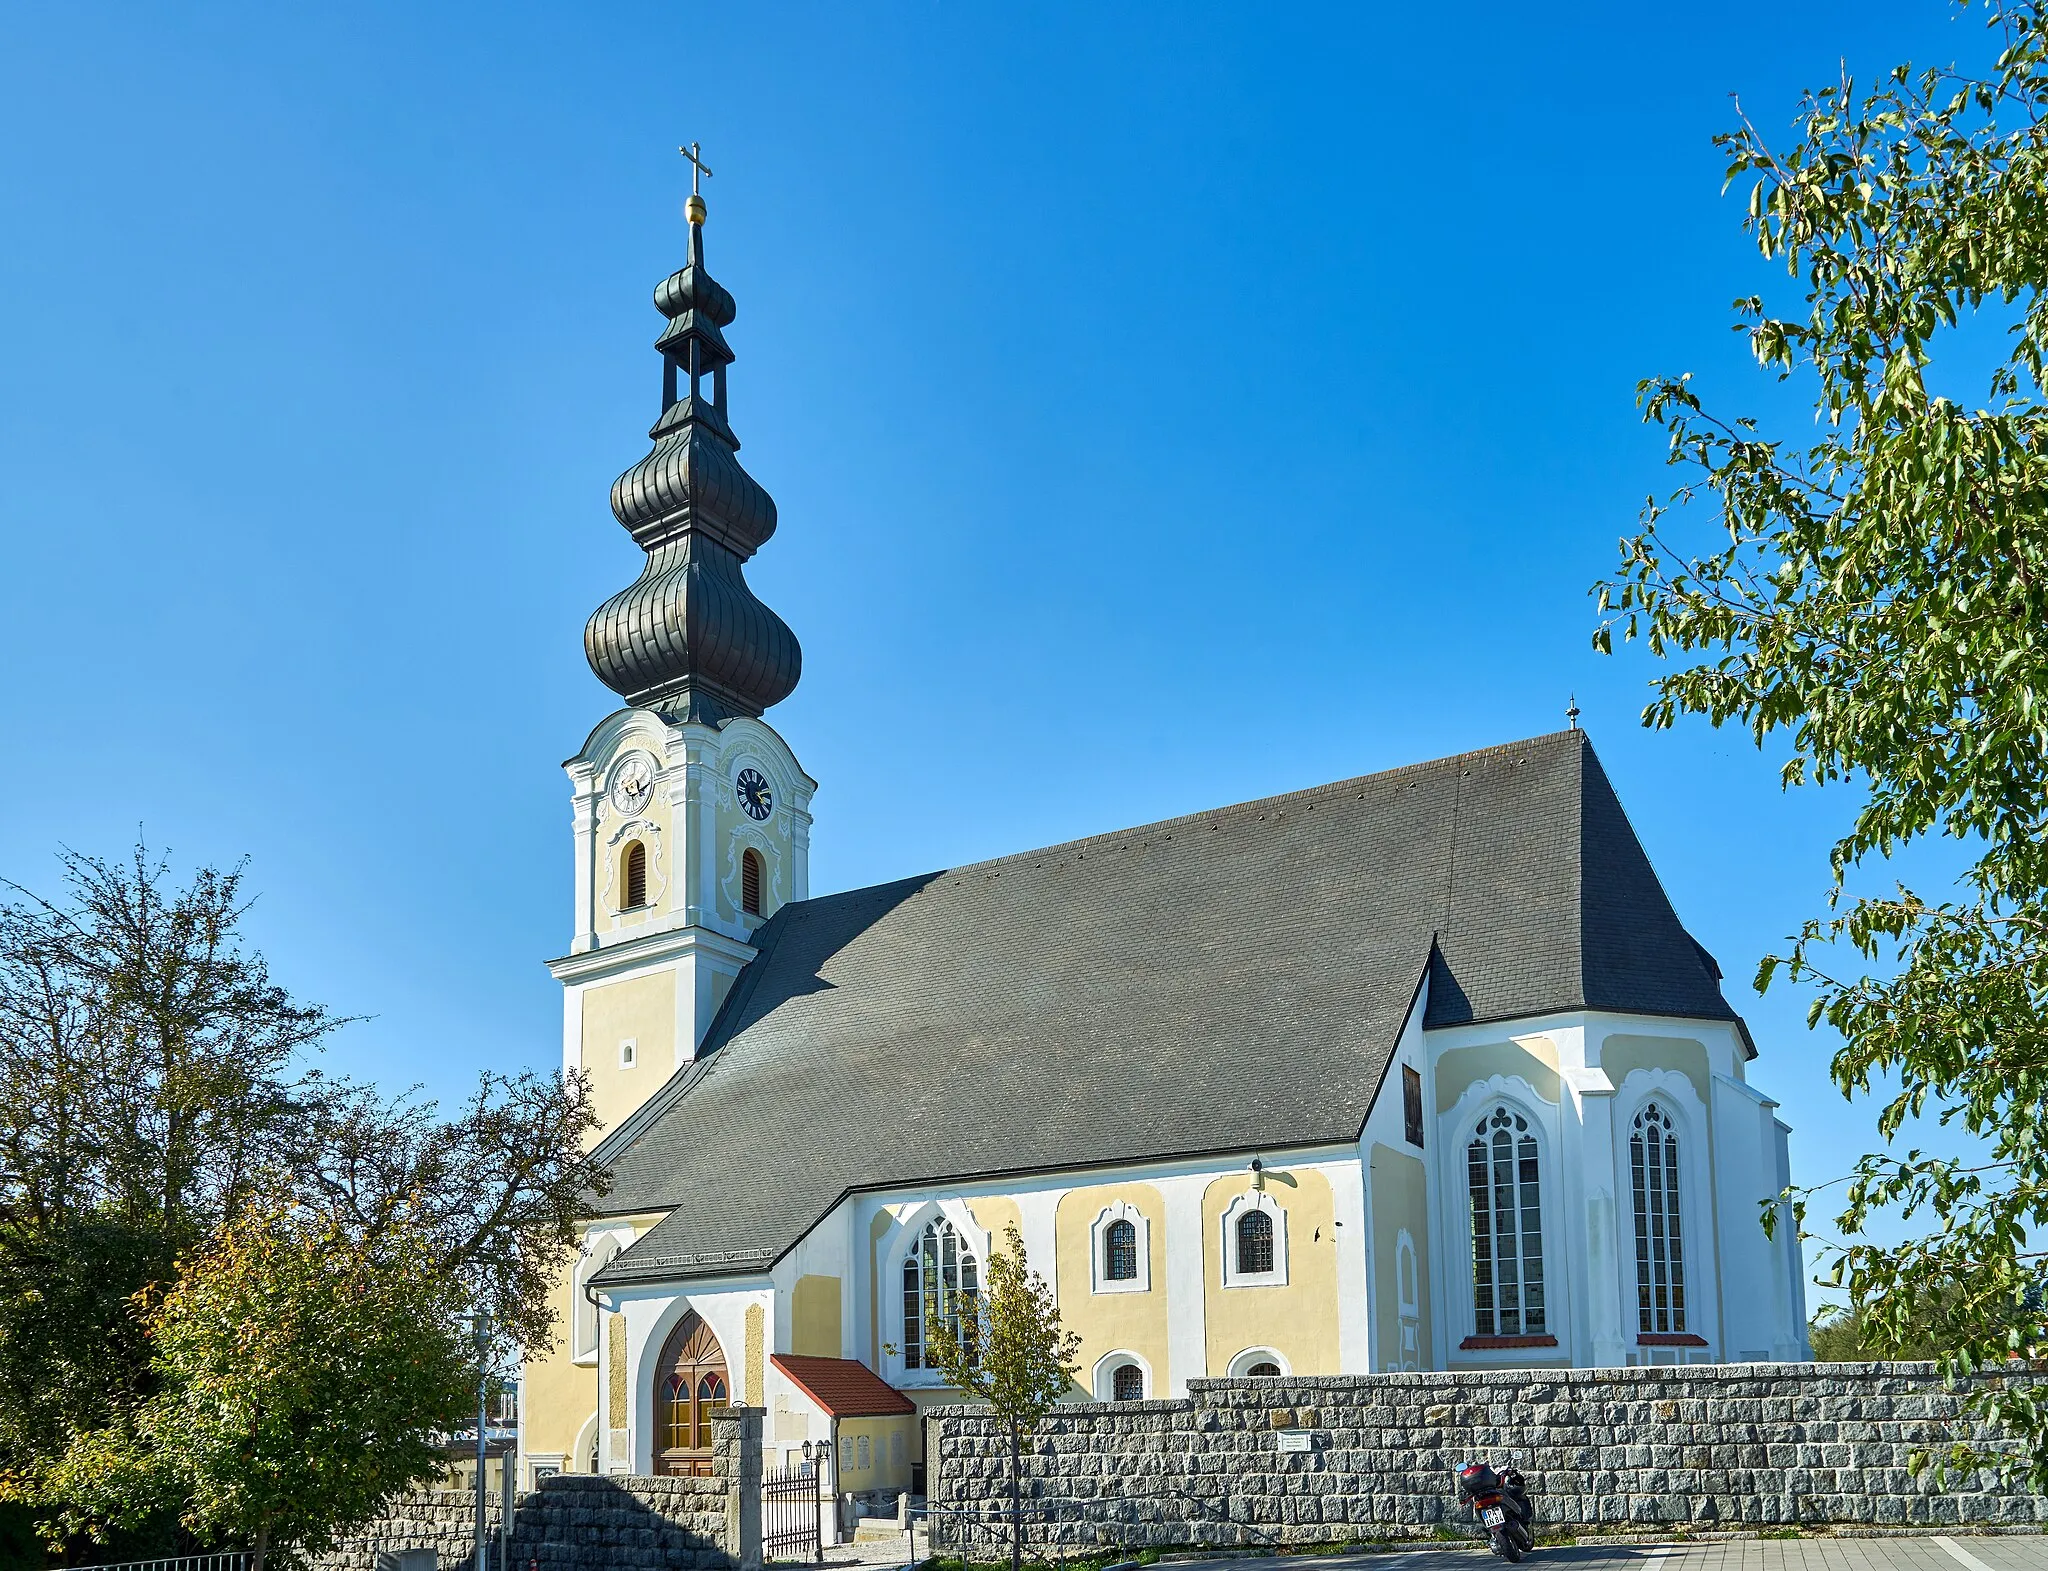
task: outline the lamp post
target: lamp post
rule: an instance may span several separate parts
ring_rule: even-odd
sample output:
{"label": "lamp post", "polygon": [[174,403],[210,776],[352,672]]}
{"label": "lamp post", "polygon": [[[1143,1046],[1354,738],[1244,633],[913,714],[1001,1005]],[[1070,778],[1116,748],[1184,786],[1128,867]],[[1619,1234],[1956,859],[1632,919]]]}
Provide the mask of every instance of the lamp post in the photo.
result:
{"label": "lamp post", "polygon": [[487,1502],[486,1469],[487,1446],[488,1369],[487,1352],[489,1330],[487,1316],[480,1311],[469,1317],[473,1320],[479,1371],[476,1441],[475,1511],[474,1531],[475,1543],[474,1571],[488,1571]]}

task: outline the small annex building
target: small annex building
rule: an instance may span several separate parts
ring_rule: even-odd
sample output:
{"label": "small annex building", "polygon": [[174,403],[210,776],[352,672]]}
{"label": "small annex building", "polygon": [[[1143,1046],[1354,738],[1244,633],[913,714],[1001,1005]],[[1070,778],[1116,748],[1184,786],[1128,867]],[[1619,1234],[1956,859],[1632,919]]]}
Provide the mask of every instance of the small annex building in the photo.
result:
{"label": "small annex building", "polygon": [[614,484],[612,510],[646,555],[641,577],[595,612],[585,633],[592,668],[624,700],[572,757],[573,942],[550,967],[564,987],[564,1064],[592,1085],[613,1187],[592,1200],[581,1254],[562,1286],[563,1345],[524,1369],[521,1447],[530,1471],[707,1472],[711,1413],[734,1400],[765,1408],[771,1456],[830,1446],[843,1494],[921,1487],[921,1408],[954,1399],[925,1357],[928,1304],[974,1291],[1011,1228],[1084,1347],[1075,1399],[1111,1401],[1180,1394],[1202,1376],[1782,1360],[1807,1356],[1801,1262],[1794,1228],[1766,1238],[1757,1216],[1788,1181],[1787,1126],[1749,1076],[1758,1048],[1666,896],[1585,733],[1574,729],[978,864],[815,897],[807,886],[813,782],[762,714],[795,687],[802,663],[794,635],[747,587],[741,566],[775,531],[774,501],[739,465],[726,402],[733,298],[704,271],[701,201],[692,198],[688,265],[657,288],[664,392],[651,452]]}

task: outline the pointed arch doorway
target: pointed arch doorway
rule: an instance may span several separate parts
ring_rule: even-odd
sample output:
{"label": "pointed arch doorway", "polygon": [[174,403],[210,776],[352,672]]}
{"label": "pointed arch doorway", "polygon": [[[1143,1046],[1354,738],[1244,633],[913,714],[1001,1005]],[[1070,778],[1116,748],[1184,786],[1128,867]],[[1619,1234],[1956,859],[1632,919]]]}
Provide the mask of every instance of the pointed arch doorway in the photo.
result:
{"label": "pointed arch doorway", "polygon": [[652,1471],[663,1476],[711,1476],[713,1454],[713,1418],[730,1404],[726,1359],[713,1332],[694,1310],[684,1315],[665,1343],[655,1377],[655,1428]]}

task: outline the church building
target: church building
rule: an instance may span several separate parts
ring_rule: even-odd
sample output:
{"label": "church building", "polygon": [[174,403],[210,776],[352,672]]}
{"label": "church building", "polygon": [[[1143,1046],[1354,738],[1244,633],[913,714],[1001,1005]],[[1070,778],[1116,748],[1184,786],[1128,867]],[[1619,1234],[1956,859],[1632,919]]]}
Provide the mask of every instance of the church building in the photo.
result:
{"label": "church building", "polygon": [[623,702],[571,757],[573,938],[551,969],[564,988],[564,1063],[593,1087],[613,1188],[591,1207],[580,1256],[561,1288],[562,1338],[523,1372],[521,1451],[529,1472],[705,1473],[714,1411],[736,1401],[763,1408],[770,1456],[826,1455],[841,1496],[922,1484],[921,1408],[955,1399],[927,1358],[931,1305],[973,1292],[1010,1226],[1083,1347],[1074,1400],[1119,1401],[1183,1394],[1197,1378],[1805,1358],[1802,1258],[1791,1227],[1766,1237],[1758,1212],[1788,1181],[1787,1126],[1749,1076],[1758,1047],[1722,992],[1720,969],[1675,913],[1584,731],[1566,731],[867,888],[813,897],[807,877],[815,783],[764,714],[799,682],[798,639],[749,589],[742,566],[776,531],[775,503],[738,461],[727,395],[735,301],[704,267],[702,198],[690,197],[688,264],[657,287],[663,396],[650,452],[613,485],[611,509],[647,557],[639,578],[596,610],[584,634],[590,665]]}

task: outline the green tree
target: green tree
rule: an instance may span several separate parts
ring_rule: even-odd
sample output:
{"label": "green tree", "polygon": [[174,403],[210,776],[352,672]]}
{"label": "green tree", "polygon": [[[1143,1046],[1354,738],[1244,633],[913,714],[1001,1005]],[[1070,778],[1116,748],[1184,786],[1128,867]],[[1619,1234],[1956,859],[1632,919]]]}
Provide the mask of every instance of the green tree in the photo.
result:
{"label": "green tree", "polygon": [[253,1209],[181,1263],[176,1281],[146,1317],[158,1387],[122,1422],[76,1436],[45,1481],[65,1526],[75,1531],[129,1525],[172,1510],[199,1541],[247,1543],[259,1571],[274,1552],[288,1559],[329,1549],[338,1533],[372,1518],[388,1494],[437,1476],[445,1467],[440,1437],[464,1423],[478,1379],[459,1321],[464,1299],[425,1239],[401,1223],[370,1244],[326,1218],[297,1208]]}
{"label": "green tree", "polygon": [[[181,884],[142,847],[122,863],[66,854],[62,895],[47,899],[23,892],[0,910],[0,1502],[36,1502],[53,1522],[86,1520],[51,1490],[48,1475],[85,1434],[105,1445],[156,1391],[162,1364],[135,1296],[174,1279],[181,1258],[195,1258],[260,1196],[315,1218],[371,1257],[402,1240],[467,1307],[484,1310],[506,1343],[540,1348],[555,1334],[550,1294],[589,1200],[608,1180],[587,1153],[597,1121],[584,1085],[574,1077],[487,1074],[452,1117],[412,1094],[392,1098],[320,1073],[310,1058],[343,1021],[281,989],[239,935],[249,902],[240,870],[203,869]],[[171,1549],[131,1510],[119,1520],[143,1535],[135,1550]]]}
{"label": "green tree", "polygon": [[1023,1536],[1021,1461],[1023,1440],[1073,1386],[1078,1367],[1079,1336],[1064,1330],[1050,1286],[1026,1265],[1022,1237],[1015,1223],[1005,1229],[1003,1247],[991,1255],[980,1292],[927,1302],[925,1318],[925,1348],[930,1363],[950,1384],[990,1405],[1008,1433],[1012,1571],[1021,1567]]}
{"label": "green tree", "polygon": [[[1846,1288],[1869,1346],[1897,1353],[1924,1337],[1958,1373],[2043,1354],[2037,1319],[2017,1313],[2037,1277],[2048,1195],[2048,460],[2043,364],[2048,342],[2048,21],[2038,0],[1993,3],[1987,13],[1997,62],[1978,75],[1901,66],[1870,87],[1843,80],[1805,96],[1786,144],[1777,147],[1745,117],[1721,139],[1730,181],[1748,184],[1747,227],[1763,256],[1786,267],[1801,303],[1780,315],[1759,296],[1736,302],[1760,366],[1811,391],[1817,424],[1803,435],[1768,436],[1755,420],[1714,414],[1687,377],[1644,382],[1643,407],[1693,481],[1647,510],[1615,579],[1600,586],[1599,648],[1633,637],[1678,665],[1657,678],[1644,723],[1663,728],[1690,714],[1789,744],[1785,784],[1849,782],[1861,802],[1833,850],[1829,905],[1758,972],[1759,989],[1781,976],[1813,988],[1810,1019],[1840,1033],[1831,1072],[1847,1097],[1893,1080],[1876,1116],[1883,1147],[1847,1174],[1824,1280]],[[2021,1464],[2035,1490],[2048,1489],[2048,1407],[2027,1383],[1974,1385],[1975,1407],[2014,1439],[2013,1450],[1958,1447],[1919,1465]],[[1902,846],[1945,838],[1968,860],[1968,873],[1940,899],[1861,881]],[[1976,1138],[1984,1154],[1965,1160],[1891,1149],[1907,1118],[1927,1113]],[[1880,1246],[1866,1232],[1881,1212],[1919,1235]]]}

